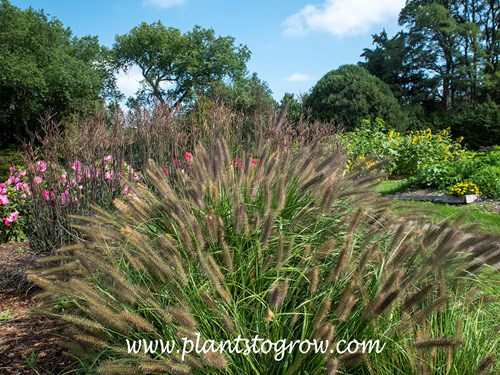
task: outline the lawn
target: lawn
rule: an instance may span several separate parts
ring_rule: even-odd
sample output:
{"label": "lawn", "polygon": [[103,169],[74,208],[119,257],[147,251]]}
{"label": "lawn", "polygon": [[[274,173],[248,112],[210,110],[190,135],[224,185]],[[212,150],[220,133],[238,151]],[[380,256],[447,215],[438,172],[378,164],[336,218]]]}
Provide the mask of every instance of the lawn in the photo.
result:
{"label": "lawn", "polygon": [[[492,204],[488,204],[480,205],[476,204],[466,205],[449,205],[429,202],[409,201],[402,201],[394,200],[391,205],[394,213],[399,214],[418,212],[429,219],[434,223],[438,224],[447,221],[455,221],[462,215],[466,215],[461,225],[464,226],[473,226],[474,231],[500,235],[500,213],[494,209]],[[395,194],[409,189],[410,185],[405,178],[400,180],[386,180],[381,182],[376,189],[381,195],[386,195]]]}

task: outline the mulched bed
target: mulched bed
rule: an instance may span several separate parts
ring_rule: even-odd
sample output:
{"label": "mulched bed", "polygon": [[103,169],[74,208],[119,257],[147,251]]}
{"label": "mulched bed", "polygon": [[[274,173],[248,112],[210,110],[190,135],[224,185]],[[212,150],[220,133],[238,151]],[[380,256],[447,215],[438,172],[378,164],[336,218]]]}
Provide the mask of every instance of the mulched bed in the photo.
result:
{"label": "mulched bed", "polygon": [[8,319],[0,322],[0,374],[4,375],[19,374],[61,374],[71,361],[62,354],[61,350],[56,343],[58,339],[57,334],[59,330],[58,325],[53,319],[31,313],[30,309],[39,306],[39,302],[35,298],[39,290],[28,283],[24,276],[24,272],[35,265],[36,255],[30,251],[27,243],[19,244],[0,244],[0,315],[8,310],[10,314]]}

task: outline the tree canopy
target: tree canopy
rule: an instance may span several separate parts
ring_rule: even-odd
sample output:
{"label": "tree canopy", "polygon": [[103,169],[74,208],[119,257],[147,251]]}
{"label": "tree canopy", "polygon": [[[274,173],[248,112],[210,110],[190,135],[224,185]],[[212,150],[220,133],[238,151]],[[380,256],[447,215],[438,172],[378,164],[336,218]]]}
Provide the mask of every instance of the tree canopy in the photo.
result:
{"label": "tree canopy", "polygon": [[102,98],[108,89],[113,90],[113,76],[104,59],[106,52],[104,48],[99,45],[97,37],[75,38],[69,28],[64,28],[61,22],[31,8],[23,10],[13,6],[6,0],[0,0],[0,138],[3,146],[30,135],[37,130],[40,118],[48,114],[60,119],[77,112],[89,111],[103,104]]}
{"label": "tree canopy", "polygon": [[362,55],[365,59],[363,65],[372,73],[389,84],[397,96],[413,102],[426,105],[439,104],[442,110],[446,111],[466,105],[481,102],[488,95],[492,96],[497,89],[495,77],[499,69],[500,43],[500,7],[497,2],[486,0],[437,1],[410,0],[402,10],[399,17],[399,24],[405,28],[390,40],[385,32],[373,36],[374,49],[365,49]]}
{"label": "tree canopy", "polygon": [[207,93],[207,97],[213,100],[220,100],[231,109],[236,112],[251,116],[264,114],[275,108],[277,104],[272,96],[272,92],[265,81],[260,80],[255,72],[250,75],[240,76],[235,77],[231,82],[227,83],[219,81],[214,83],[212,89]]}
{"label": "tree canopy", "polygon": [[[477,133],[475,139],[483,139],[481,143],[474,142],[474,146],[499,143],[499,124],[492,121],[500,115],[500,65],[500,6],[498,1],[486,0],[409,0],[399,15],[399,23],[404,29],[390,39],[384,31],[378,35],[373,35],[374,49],[365,49],[362,55],[365,59],[362,65],[389,85],[394,93],[403,103],[421,107],[424,114],[422,121],[437,122],[441,127],[452,126],[455,135],[467,135]],[[475,122],[470,119],[482,119],[486,121]]]}
{"label": "tree canopy", "polygon": [[371,74],[363,67],[354,65],[344,65],[325,74],[312,89],[304,104],[306,108],[311,108],[312,118],[344,125],[346,129],[351,130],[360,124],[363,119],[379,117],[385,119],[389,126],[402,130],[406,125],[403,118],[400,106],[387,84]]}
{"label": "tree canopy", "polygon": [[235,40],[232,36],[216,37],[214,30],[195,26],[193,30],[185,33],[176,28],[166,27],[159,21],[151,24],[143,23],[133,29],[127,34],[117,36],[113,49],[114,60],[117,67],[127,69],[133,66],[139,66],[143,77],[142,86],[132,104],[136,103],[145,104],[155,100],[161,103],[168,103],[172,106],[187,102],[195,97],[197,93],[205,93],[212,87],[214,82],[237,77],[243,75],[246,71],[246,63],[250,57],[250,52],[246,46],[235,46]]}

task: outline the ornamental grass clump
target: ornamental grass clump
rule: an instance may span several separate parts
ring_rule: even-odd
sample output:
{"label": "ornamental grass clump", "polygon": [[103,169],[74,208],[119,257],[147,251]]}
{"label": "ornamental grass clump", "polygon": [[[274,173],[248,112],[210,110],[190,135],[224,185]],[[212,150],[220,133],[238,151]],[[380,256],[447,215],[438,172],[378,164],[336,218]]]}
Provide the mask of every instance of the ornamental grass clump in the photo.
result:
{"label": "ornamental grass clump", "polygon": [[[374,177],[364,171],[345,173],[346,156],[339,148],[325,152],[318,142],[293,153],[289,148],[272,148],[265,141],[247,149],[237,166],[227,144],[219,140],[210,154],[202,145],[194,151],[189,174],[179,171],[174,179],[167,179],[161,168],[152,163],[145,177],[150,183],[131,187],[135,193],[125,200],[115,200],[114,212],[97,208],[94,216],[77,217],[84,240],[58,250],[55,255],[40,260],[46,265],[30,274],[30,279],[44,289],[45,311],[68,323],[61,346],[88,372],[103,374],[165,373],[172,374],[419,374],[457,365],[452,353],[464,340],[461,333],[449,337],[434,320],[445,314],[462,280],[486,265],[498,262],[498,243],[489,238],[464,239],[450,226],[429,226],[423,229],[407,222],[399,224],[388,221],[384,204],[373,191]],[[457,366],[472,371],[481,365],[487,369],[495,364],[490,349],[469,356]],[[380,340],[379,352],[365,353],[355,341]],[[240,341],[240,353],[228,351],[237,341],[257,338],[264,340],[250,350]],[[306,343],[330,343],[321,354]],[[290,343],[307,342],[300,347],[284,347]],[[170,354],[166,348],[169,342],[176,348]]]}

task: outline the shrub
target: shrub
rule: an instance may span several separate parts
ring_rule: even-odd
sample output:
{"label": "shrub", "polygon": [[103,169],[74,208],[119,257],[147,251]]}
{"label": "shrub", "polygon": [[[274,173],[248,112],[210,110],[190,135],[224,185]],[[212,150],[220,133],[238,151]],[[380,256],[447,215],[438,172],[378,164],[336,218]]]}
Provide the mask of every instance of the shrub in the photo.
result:
{"label": "shrub", "polygon": [[344,65],[325,74],[312,89],[304,104],[305,109],[310,107],[312,118],[344,125],[350,131],[355,130],[362,120],[366,118],[373,120],[377,118],[383,118],[389,123],[391,127],[396,128],[400,131],[407,129],[408,121],[399,104],[388,86],[378,78],[372,75],[364,67],[353,65]]}
{"label": "shrub", "polygon": [[476,184],[480,192],[486,197],[495,199],[500,197],[500,166],[497,166],[499,156],[496,151],[486,153],[482,152],[474,152],[469,151],[462,153],[460,157],[449,162],[443,162],[422,166],[411,179],[416,184],[420,186],[435,187],[443,191],[447,191],[457,184],[466,181]]}
{"label": "shrub", "polygon": [[496,144],[500,144],[500,105],[490,100],[473,107],[467,108],[454,115],[448,116],[442,120],[446,122],[452,128],[453,132],[456,136],[463,136],[467,143],[467,145],[473,149],[478,149],[487,146],[492,146]]}
{"label": "shrub", "polygon": [[91,164],[86,164],[77,159],[71,162],[67,161],[65,167],[55,163],[42,160],[30,163],[29,173],[32,190],[32,194],[26,205],[26,229],[32,250],[39,252],[49,252],[60,246],[75,241],[80,232],[71,227],[71,215],[80,214],[89,214],[91,210],[90,206],[98,202],[105,207],[110,207],[113,198],[129,194],[127,182],[138,178],[137,173],[130,167],[124,163],[120,166],[110,154],[95,161]]}
{"label": "shrub", "polygon": [[[30,279],[43,288],[47,308],[71,325],[66,329],[64,346],[87,370],[105,374],[146,373],[201,374],[238,373],[335,374],[340,367],[343,373],[417,373],[436,370],[451,365],[464,371],[472,371],[486,354],[473,347],[471,354],[457,361],[453,356],[439,356],[429,362],[426,348],[455,348],[461,335],[443,337],[439,326],[429,331],[428,321],[447,311],[446,302],[461,280],[452,276],[459,272],[466,275],[496,260],[496,243],[488,239],[464,240],[460,233],[447,226],[417,230],[408,224],[394,228],[386,218],[384,204],[369,187],[372,179],[354,171],[344,176],[345,156],[338,149],[325,155],[319,146],[303,146],[300,153],[293,153],[289,148],[274,150],[264,143],[247,151],[236,164],[225,142],[218,142],[212,154],[200,147],[194,152],[191,173],[179,172],[171,183],[160,168],[152,165],[147,174],[152,187],[132,186],[135,195],[126,202],[115,200],[116,212],[98,209],[95,216],[83,217],[85,240],[60,249],[55,256],[42,259],[48,266],[30,273]],[[200,340],[200,345],[240,338],[252,340],[256,335],[274,342],[302,340],[379,339],[387,344],[381,361],[376,354],[300,353],[297,349],[277,361],[274,353],[190,353],[184,358],[178,353],[151,354],[128,352],[126,340],[172,340],[180,350],[187,339]],[[495,347],[495,335],[485,339],[483,349]],[[53,308],[61,300],[66,301],[64,312]],[[459,255],[466,251],[469,261],[459,261]]]}
{"label": "shrub", "polygon": [[26,171],[21,168],[11,166],[9,172],[9,176],[7,180],[0,184],[0,243],[9,242],[20,242],[26,238],[24,230],[25,220],[24,214],[28,199],[31,195],[31,190],[29,185]]}
{"label": "shrub", "polygon": [[448,128],[436,133],[430,129],[410,131],[407,135],[393,130],[386,130],[385,122],[379,118],[374,121],[364,120],[359,128],[354,132],[347,133],[345,137],[348,145],[350,161],[362,157],[371,156],[377,160],[386,159],[390,160],[385,169],[392,175],[401,175],[410,176],[415,174],[419,175],[421,171],[429,167],[448,164],[463,157],[464,151],[460,144],[460,140],[456,141],[452,139]]}
{"label": "shrub", "polygon": [[110,208],[114,198],[123,194],[122,182],[126,175],[127,167],[124,163],[124,154],[126,146],[124,131],[121,125],[109,126],[104,117],[95,116],[91,122],[84,122],[66,127],[63,132],[59,123],[45,123],[45,133],[39,138],[37,146],[30,145],[27,149],[26,160],[28,175],[33,194],[26,209],[26,231],[32,250],[42,253],[50,252],[56,248],[76,240],[80,232],[71,226],[70,216],[76,214],[84,215],[91,212],[90,205],[95,204]]}
{"label": "shrub", "polygon": [[485,166],[480,169],[476,170],[472,174],[471,179],[478,185],[480,189],[482,194],[487,197],[494,199],[500,199],[500,167],[492,166]]}
{"label": "shrub", "polygon": [[10,168],[13,166],[22,166],[24,163],[24,156],[23,152],[16,150],[7,148],[0,150],[0,181],[3,181],[9,177],[10,173]]}

